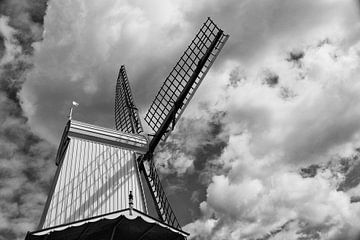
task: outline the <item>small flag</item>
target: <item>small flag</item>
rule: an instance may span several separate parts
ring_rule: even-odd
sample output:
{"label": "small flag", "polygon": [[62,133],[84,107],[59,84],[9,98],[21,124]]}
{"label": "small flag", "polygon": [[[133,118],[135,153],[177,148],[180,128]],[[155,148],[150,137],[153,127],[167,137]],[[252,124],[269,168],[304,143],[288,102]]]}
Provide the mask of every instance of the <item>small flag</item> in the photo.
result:
{"label": "small flag", "polygon": [[74,101],[72,101],[72,105],[76,107],[79,106],[79,103],[78,103]]}

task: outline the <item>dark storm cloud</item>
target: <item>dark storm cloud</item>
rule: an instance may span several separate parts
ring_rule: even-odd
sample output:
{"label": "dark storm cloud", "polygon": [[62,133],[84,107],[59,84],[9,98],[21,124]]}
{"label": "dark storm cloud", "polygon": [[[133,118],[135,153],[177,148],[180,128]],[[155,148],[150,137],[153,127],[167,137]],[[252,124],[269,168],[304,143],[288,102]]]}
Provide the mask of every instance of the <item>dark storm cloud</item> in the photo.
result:
{"label": "dark storm cloud", "polygon": [[17,114],[22,114],[22,110],[21,109],[19,100],[18,93],[20,90],[24,81],[25,81],[25,76],[23,75],[27,72],[26,71],[30,69],[32,65],[27,60],[17,59],[17,60],[7,63],[1,66],[1,78],[0,89],[6,94],[8,98],[14,101],[14,103],[19,104],[18,108],[12,110],[19,110]]}
{"label": "dark storm cloud", "polygon": [[350,202],[356,202],[352,199],[357,199],[360,195],[356,189],[356,188],[360,187],[360,179],[359,175],[360,165],[359,154],[358,152],[352,156],[348,157],[337,157],[327,162],[324,162],[320,164],[314,164],[300,169],[299,173],[302,177],[307,178],[312,178],[318,175],[324,174],[324,172],[328,172],[328,174],[331,174],[333,179],[337,179],[336,181],[337,191],[349,192],[347,194],[351,197]]}
{"label": "dark storm cloud", "polygon": [[[33,230],[39,218],[45,202],[47,193],[49,189],[50,180],[52,176],[52,169],[54,169],[54,146],[49,144],[32,133],[28,125],[25,117],[19,116],[21,111],[18,104],[9,98],[0,100],[0,111],[1,115],[0,122],[1,126],[0,131],[0,166],[1,170],[0,177],[0,193],[1,197],[0,202],[1,221],[0,226],[0,235],[6,239],[9,235],[15,235],[14,239],[23,238],[26,231]],[[0,92],[0,97],[7,96]]]}
{"label": "dark storm cloud", "polygon": [[14,28],[18,30],[15,36],[19,43],[23,49],[23,54],[31,54],[33,50],[31,44],[35,41],[40,40],[42,35],[42,28],[44,16],[46,10],[47,4],[47,0],[28,1],[18,0],[5,0],[0,3],[0,13],[4,15],[9,17],[9,25]]}
{"label": "dark storm cloud", "polygon": [[223,112],[218,112],[211,115],[207,123],[208,125],[208,130],[207,134],[204,138],[203,142],[200,142],[198,146],[194,150],[193,154],[195,158],[194,163],[195,170],[200,171],[204,170],[206,163],[210,160],[217,158],[221,155],[223,149],[226,147],[228,139],[220,134],[224,133],[223,132],[223,126],[222,120],[226,114]]}
{"label": "dark storm cloud", "polygon": [[360,182],[360,174],[359,176],[360,168],[360,161],[356,161],[351,164],[345,172],[345,178],[343,182],[342,181],[338,189],[339,190],[346,191],[348,190],[356,187],[359,186]]}
{"label": "dark storm cloud", "polygon": [[300,169],[300,175],[305,178],[308,177],[312,177],[316,176],[317,172],[320,167],[319,165],[310,165],[309,167],[303,168]]}
{"label": "dark storm cloud", "polygon": [[220,156],[223,150],[227,145],[228,137],[223,135],[223,130],[224,126],[222,121],[225,116],[225,112],[208,112],[207,118],[193,119],[183,118],[178,122],[176,129],[158,151],[159,153],[156,157],[163,173],[174,173],[191,175],[195,175],[199,177],[198,181],[208,183],[209,179],[206,177],[209,171],[214,171],[214,167],[211,163]]}
{"label": "dark storm cloud", "polygon": [[5,40],[4,38],[0,33],[0,59],[4,56],[5,52],[5,42],[4,44]]}
{"label": "dark storm cloud", "polygon": [[303,58],[305,53],[304,52],[304,51],[299,50],[295,50],[290,52],[288,57],[287,60],[291,62],[299,63],[299,61]]}
{"label": "dark storm cloud", "polygon": [[198,218],[201,214],[198,204],[206,199],[206,187],[210,181],[215,172],[219,173],[223,173],[223,165],[215,164],[215,160],[220,156],[222,151],[227,146],[227,136],[222,136],[223,128],[222,120],[225,114],[222,112],[208,112],[209,116],[207,118],[195,119],[182,118],[179,122],[175,130],[158,151],[155,157],[167,193],[171,202],[175,206],[187,206],[188,210],[184,211],[176,212],[182,223],[193,221]]}
{"label": "dark storm cloud", "polygon": [[26,73],[32,68],[31,55],[33,51],[32,43],[41,39],[43,19],[46,8],[46,1],[9,1],[0,2],[0,18],[1,22],[0,35],[0,106],[0,223],[0,239],[23,239],[26,231],[33,230],[37,223],[43,207],[49,187],[53,166],[54,146],[33,133],[28,124],[27,118],[24,114],[18,95],[26,78]]}
{"label": "dark storm cloud", "polygon": [[265,84],[271,87],[275,87],[274,86],[278,85],[279,81],[279,77],[276,73],[269,71],[265,71],[265,76],[263,81],[264,83]]}

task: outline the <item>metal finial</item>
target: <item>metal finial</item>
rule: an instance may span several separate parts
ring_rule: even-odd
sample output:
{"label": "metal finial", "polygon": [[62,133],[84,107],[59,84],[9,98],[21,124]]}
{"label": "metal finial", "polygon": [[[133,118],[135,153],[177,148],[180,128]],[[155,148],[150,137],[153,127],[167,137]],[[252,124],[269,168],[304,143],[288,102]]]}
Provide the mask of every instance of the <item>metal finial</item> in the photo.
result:
{"label": "metal finial", "polygon": [[131,190],[129,193],[129,203],[130,215],[132,215],[133,205],[133,195]]}

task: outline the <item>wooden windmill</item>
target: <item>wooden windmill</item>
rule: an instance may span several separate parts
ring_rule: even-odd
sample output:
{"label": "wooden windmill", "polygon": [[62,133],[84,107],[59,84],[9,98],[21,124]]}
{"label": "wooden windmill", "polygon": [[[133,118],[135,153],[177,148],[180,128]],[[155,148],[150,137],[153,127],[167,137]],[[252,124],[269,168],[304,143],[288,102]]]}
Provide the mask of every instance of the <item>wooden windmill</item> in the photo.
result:
{"label": "wooden windmill", "polygon": [[[160,141],[165,140],[174,127],[227,40],[229,36],[225,34],[212,20],[208,18],[165,80],[146,114],[145,120],[154,133],[150,139],[145,135],[138,112],[133,99],[125,67],[121,66],[116,84],[115,107],[115,120],[116,130],[99,127],[73,120],[69,120],[65,128],[56,159],[57,169],[39,226],[39,230],[27,233],[26,240],[41,240],[106,239],[110,240],[119,239],[185,239],[188,234],[183,231],[167,198],[155,166],[153,154]],[[143,174],[151,195],[158,216],[155,218],[148,215],[148,209],[140,174]]]}

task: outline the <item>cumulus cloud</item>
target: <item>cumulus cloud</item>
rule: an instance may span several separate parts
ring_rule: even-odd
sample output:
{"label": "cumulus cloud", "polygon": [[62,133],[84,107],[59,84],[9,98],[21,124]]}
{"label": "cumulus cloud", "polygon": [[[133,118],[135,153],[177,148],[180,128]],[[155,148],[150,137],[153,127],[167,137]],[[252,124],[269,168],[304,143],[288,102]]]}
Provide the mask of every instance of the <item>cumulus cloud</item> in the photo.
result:
{"label": "cumulus cloud", "polygon": [[[333,12],[334,2],[325,1],[314,5],[279,5],[277,9],[296,7],[311,10],[307,13],[303,12],[304,16],[314,19],[315,24],[303,23],[296,24],[298,12],[289,19],[299,28],[287,28],[281,20],[283,15],[272,15],[273,23],[268,27],[275,30],[269,37],[268,42],[253,54],[266,54],[255,64],[247,59],[243,60],[239,55],[227,69],[229,77],[215,79],[223,82],[217,98],[211,106],[215,111],[221,110],[226,113],[223,123],[225,127],[224,131],[229,137],[228,143],[221,155],[215,162],[223,171],[215,173],[207,189],[206,200],[200,206],[204,217],[184,227],[191,232],[194,239],[281,239],[285,238],[290,239],[359,239],[359,205],[351,203],[350,194],[357,194],[355,186],[359,185],[356,179],[352,185],[341,182],[353,189],[348,192],[339,191],[338,186],[342,178],[335,175],[331,167],[309,178],[301,176],[298,171],[301,167],[327,162],[335,157],[356,159],[356,149],[359,144],[359,112],[356,106],[359,101],[357,94],[359,70],[358,44],[356,40],[357,24],[350,28],[344,22],[358,21],[358,17],[341,11],[333,18],[335,26],[323,21]],[[311,13],[317,6],[325,10],[323,14],[315,16]],[[350,3],[341,3],[340,9],[347,9]],[[252,9],[261,6],[248,3]],[[294,37],[295,30],[299,33],[298,38]],[[283,45],[273,43],[274,38]],[[343,174],[337,170],[338,176]],[[273,231],[281,227],[280,231]]]}
{"label": "cumulus cloud", "polygon": [[[159,1],[148,4],[145,0],[135,3],[124,1],[111,1],[73,1],[51,2],[45,20],[45,29],[44,40],[35,46],[36,52],[34,60],[35,69],[29,75],[21,94],[24,101],[24,106],[34,129],[53,142],[57,142],[59,129],[65,120],[70,102],[73,98],[80,103],[80,107],[75,114],[75,118],[86,121],[113,127],[113,113],[114,87],[118,69],[121,64],[126,65],[131,84],[133,85],[135,97],[140,108],[151,101],[156,92],[151,86],[159,86],[169,70],[176,61],[174,55],[180,55],[179,46],[183,49],[183,41],[189,39],[193,26],[183,20],[183,13],[177,8],[180,3],[170,4],[166,1]],[[52,103],[45,104],[50,98]],[[154,9],[154,4],[160,7]]]}
{"label": "cumulus cloud", "polygon": [[359,233],[360,211],[358,203],[351,203],[351,198],[358,190],[357,184],[343,186],[339,182],[348,175],[341,173],[337,179],[334,168],[323,168],[309,178],[299,173],[300,169],[312,165],[320,165],[334,158],[353,158],[359,145],[359,82],[359,15],[356,2],[350,0],[290,1],[186,1],[171,2],[159,0],[150,4],[146,1],[77,1],[50,2],[44,25],[45,31],[43,41],[35,44],[34,66],[21,92],[22,105],[33,129],[44,138],[57,143],[66,117],[69,105],[73,99],[81,103],[75,114],[76,119],[105,126],[113,126],[113,96],[115,79],[119,65],[125,64],[142,115],[171,67],[206,16],[211,16],[231,37],[213,68],[202,85],[167,143],[158,151],[157,162],[163,175],[185,178],[173,191],[184,191],[184,185],[193,191],[186,195],[196,204],[200,201],[199,216],[185,227],[194,239],[356,239]]}

